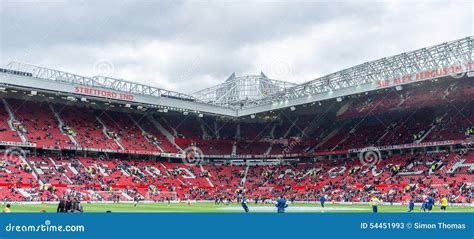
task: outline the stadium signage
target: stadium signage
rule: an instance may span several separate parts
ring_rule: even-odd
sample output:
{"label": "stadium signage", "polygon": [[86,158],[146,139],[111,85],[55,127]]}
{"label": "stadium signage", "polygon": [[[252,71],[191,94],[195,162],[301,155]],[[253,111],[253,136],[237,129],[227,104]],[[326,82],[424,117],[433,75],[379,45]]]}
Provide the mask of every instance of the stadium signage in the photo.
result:
{"label": "stadium signage", "polygon": [[462,144],[466,141],[460,140],[446,140],[444,141],[438,141],[430,142],[416,143],[397,145],[382,146],[376,147],[361,148],[353,149],[349,149],[348,152],[351,153],[357,153],[371,151],[377,150],[381,151],[399,149],[411,148],[422,147],[438,146],[451,145],[458,144]]}
{"label": "stadium signage", "polygon": [[76,86],[74,89],[74,93],[76,93],[86,95],[102,97],[120,100],[132,101],[134,100],[134,96],[132,94],[120,93],[113,91],[100,89],[96,89],[88,87]]}
{"label": "stadium signage", "polygon": [[400,77],[396,77],[391,79],[387,79],[379,81],[377,85],[378,88],[382,88],[397,85],[408,83],[415,81],[418,81],[442,77],[450,75],[455,75],[463,72],[467,72],[472,70],[472,63],[468,63],[464,65],[460,64],[446,67],[442,67],[437,69],[423,71],[412,74],[405,75]]}
{"label": "stadium signage", "polygon": [[0,145],[4,146],[8,146],[25,147],[37,147],[36,143],[32,143],[26,142],[25,143],[21,142],[2,141],[0,141]]}
{"label": "stadium signage", "polygon": [[[167,154],[156,151],[134,150],[120,150],[108,149],[92,148],[78,147],[74,147],[68,146],[70,147],[58,147],[58,149],[71,150],[83,151],[100,152],[112,153],[131,154],[150,155],[159,156],[170,157],[174,157],[178,158],[179,156],[178,154],[174,154],[170,153]],[[43,149],[50,149],[52,148],[43,147]]]}

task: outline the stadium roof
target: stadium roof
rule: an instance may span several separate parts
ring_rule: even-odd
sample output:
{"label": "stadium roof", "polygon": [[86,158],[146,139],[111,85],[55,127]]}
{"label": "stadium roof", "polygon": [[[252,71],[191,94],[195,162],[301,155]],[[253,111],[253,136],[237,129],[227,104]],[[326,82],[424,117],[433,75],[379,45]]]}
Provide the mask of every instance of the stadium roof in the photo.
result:
{"label": "stadium roof", "polygon": [[197,92],[192,94],[194,96],[198,99],[207,103],[228,107],[236,109],[266,97],[276,94],[296,85],[293,83],[269,79],[262,71],[260,75],[251,75],[236,77],[234,72],[224,83]]}
{"label": "stadium roof", "polygon": [[124,80],[101,76],[87,77],[25,63],[13,62],[0,72],[0,85],[12,87],[32,88],[38,90],[44,90],[75,95],[89,96],[111,100],[169,108],[173,110],[208,113],[236,117],[250,115],[323,100],[343,97],[349,95],[405,84],[469,72],[472,72],[474,37],[467,37],[461,39],[365,63],[327,75],[299,85],[267,78],[263,73],[259,75],[236,77],[234,73],[222,84],[202,90],[190,95]]}

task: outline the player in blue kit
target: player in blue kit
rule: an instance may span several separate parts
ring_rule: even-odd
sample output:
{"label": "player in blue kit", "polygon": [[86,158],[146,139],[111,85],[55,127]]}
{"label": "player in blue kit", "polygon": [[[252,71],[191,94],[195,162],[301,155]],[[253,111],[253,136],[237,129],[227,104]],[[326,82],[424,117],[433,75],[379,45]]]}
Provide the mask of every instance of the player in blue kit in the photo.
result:
{"label": "player in blue kit", "polygon": [[248,202],[246,198],[247,197],[243,197],[241,204],[246,213],[250,212],[249,211]]}
{"label": "player in blue kit", "polygon": [[435,205],[434,198],[430,195],[426,198],[425,203],[426,203],[425,206],[426,210],[431,211],[433,207],[434,203]]}
{"label": "player in blue kit", "polygon": [[325,196],[323,194],[320,198],[320,203],[322,208],[324,208],[324,204],[326,200]]}
{"label": "player in blue kit", "polygon": [[408,206],[409,204],[409,211],[407,212],[412,212],[414,209],[415,204],[413,199],[410,199]]}
{"label": "player in blue kit", "polygon": [[288,207],[286,199],[282,196],[280,196],[280,198],[275,205],[277,208],[277,212],[280,213],[284,213],[286,208]]}

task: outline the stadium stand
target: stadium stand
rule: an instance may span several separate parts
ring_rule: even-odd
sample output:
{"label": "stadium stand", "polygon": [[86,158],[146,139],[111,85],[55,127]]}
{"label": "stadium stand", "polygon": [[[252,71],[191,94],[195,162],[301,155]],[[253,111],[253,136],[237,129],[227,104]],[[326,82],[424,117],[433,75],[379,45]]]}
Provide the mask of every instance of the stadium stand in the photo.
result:
{"label": "stadium stand", "polygon": [[[474,151],[460,154],[446,153],[411,153],[383,158],[378,165],[363,165],[358,158],[328,160],[312,163],[302,163],[266,166],[231,166],[221,165],[191,166],[180,163],[172,163],[155,161],[106,159],[87,157],[70,157],[66,158],[50,156],[42,157],[28,156],[28,164],[8,162],[1,175],[1,185],[12,183],[24,185],[29,191],[28,195],[43,195],[51,189],[43,188],[47,184],[53,191],[53,199],[61,197],[65,190],[82,192],[90,198],[95,194],[99,195],[98,200],[110,200],[114,194],[120,193],[121,200],[130,200],[138,195],[143,199],[162,200],[159,196],[162,192],[166,195],[173,191],[177,198],[183,200],[187,197],[198,200],[213,200],[217,197],[224,197],[236,201],[235,189],[241,189],[249,198],[261,200],[274,198],[280,194],[290,195],[296,200],[316,200],[323,194],[336,201],[365,201],[368,193],[379,192],[386,202],[401,202],[417,195],[433,194],[440,195],[449,195],[451,202],[472,202],[472,195]],[[10,187],[2,190],[3,197],[9,200],[46,200],[40,196],[28,198],[19,197],[18,193],[27,194],[22,187]],[[33,174],[40,176],[37,181]],[[34,187],[41,184],[42,187]],[[83,190],[88,186],[89,190]]]}
{"label": "stadium stand", "polygon": [[[338,102],[305,105],[295,110],[285,109],[273,112],[263,117],[235,119],[209,115],[203,117],[191,114],[156,112],[104,105],[87,105],[81,102],[66,102],[45,97],[10,94],[4,96],[0,109],[0,141],[21,147],[27,144],[28,152],[23,155],[2,155],[0,171],[0,199],[11,201],[42,201],[57,200],[64,195],[74,194],[84,200],[93,201],[131,200],[138,198],[154,201],[171,200],[213,200],[220,198],[235,200],[244,194],[251,199],[264,201],[282,194],[295,201],[317,200],[323,194],[331,200],[349,202],[368,201],[368,195],[378,192],[385,202],[404,202],[412,197],[421,202],[421,196],[427,194],[448,195],[451,202],[473,203],[474,153],[468,146],[472,144],[471,136],[467,132],[474,127],[474,89],[471,77],[406,85],[401,89],[392,88],[348,97]],[[185,164],[177,156],[190,147],[199,147],[205,160],[202,164]],[[376,156],[376,164],[366,163],[363,149],[369,147]]]}

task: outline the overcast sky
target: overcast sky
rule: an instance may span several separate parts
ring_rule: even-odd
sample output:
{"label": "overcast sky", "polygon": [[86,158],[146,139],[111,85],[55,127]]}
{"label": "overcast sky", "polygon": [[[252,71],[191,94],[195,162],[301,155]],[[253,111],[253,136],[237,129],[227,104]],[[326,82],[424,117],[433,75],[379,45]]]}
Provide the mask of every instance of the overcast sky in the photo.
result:
{"label": "overcast sky", "polygon": [[270,78],[298,83],[302,83],[333,72],[368,61],[473,35],[473,1],[417,1],[388,2],[376,1],[357,1],[269,2],[251,3],[247,1],[235,1],[223,3],[209,2],[190,2],[113,1],[98,3],[91,1],[52,1],[44,3],[33,1],[17,2],[0,0],[0,64],[4,66],[13,60],[26,62],[88,76],[100,74],[129,80],[186,93],[190,93],[223,82],[233,71],[238,76],[263,72]]}

